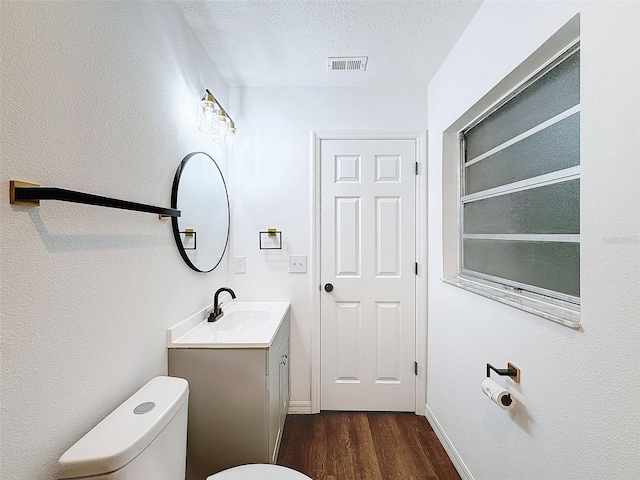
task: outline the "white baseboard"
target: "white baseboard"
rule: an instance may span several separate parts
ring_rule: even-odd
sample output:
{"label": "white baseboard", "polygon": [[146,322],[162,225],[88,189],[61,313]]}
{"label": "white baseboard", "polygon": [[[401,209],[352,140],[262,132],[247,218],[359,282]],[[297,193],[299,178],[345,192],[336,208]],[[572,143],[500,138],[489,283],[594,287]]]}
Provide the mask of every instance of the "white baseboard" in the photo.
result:
{"label": "white baseboard", "polygon": [[454,466],[463,480],[475,480],[466,466],[459,454],[444,431],[437,419],[427,404],[425,407],[425,416],[430,424],[451,460]]}
{"label": "white baseboard", "polygon": [[290,401],[287,412],[289,414],[311,414],[311,401]]}

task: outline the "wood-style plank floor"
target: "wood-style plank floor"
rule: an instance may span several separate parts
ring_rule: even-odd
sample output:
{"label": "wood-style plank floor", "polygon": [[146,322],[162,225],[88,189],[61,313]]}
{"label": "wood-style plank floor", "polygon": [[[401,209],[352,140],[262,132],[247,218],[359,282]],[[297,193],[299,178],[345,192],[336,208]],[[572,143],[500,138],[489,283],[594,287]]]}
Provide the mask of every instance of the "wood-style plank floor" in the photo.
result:
{"label": "wood-style plank floor", "polygon": [[458,474],[425,417],[409,413],[322,412],[316,415],[287,415],[277,464],[298,470],[315,480],[461,480]]}

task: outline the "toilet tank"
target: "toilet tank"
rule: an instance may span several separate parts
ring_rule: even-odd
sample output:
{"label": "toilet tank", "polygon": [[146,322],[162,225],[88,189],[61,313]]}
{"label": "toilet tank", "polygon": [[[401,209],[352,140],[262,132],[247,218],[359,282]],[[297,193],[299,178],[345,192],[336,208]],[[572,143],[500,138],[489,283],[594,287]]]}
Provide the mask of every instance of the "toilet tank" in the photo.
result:
{"label": "toilet tank", "polygon": [[130,480],[134,479],[173,480],[185,480],[188,395],[189,391],[187,381],[180,378],[160,376],[151,380],[104,419],[62,455],[58,463],[59,470],[58,479],[77,479],[89,477],[93,480]]}

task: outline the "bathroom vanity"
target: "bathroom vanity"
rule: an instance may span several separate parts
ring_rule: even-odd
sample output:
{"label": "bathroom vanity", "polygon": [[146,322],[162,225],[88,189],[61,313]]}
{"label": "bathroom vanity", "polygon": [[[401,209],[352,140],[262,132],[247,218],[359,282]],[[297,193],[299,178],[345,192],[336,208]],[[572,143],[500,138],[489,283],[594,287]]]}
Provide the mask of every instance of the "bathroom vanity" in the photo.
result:
{"label": "bathroom vanity", "polygon": [[289,378],[289,302],[233,302],[224,307],[224,316],[214,323],[203,320],[202,314],[189,318],[168,330],[168,363],[170,376],[185,378],[190,383],[187,451],[187,480],[198,479],[232,466],[250,463],[276,463],[290,395]]}

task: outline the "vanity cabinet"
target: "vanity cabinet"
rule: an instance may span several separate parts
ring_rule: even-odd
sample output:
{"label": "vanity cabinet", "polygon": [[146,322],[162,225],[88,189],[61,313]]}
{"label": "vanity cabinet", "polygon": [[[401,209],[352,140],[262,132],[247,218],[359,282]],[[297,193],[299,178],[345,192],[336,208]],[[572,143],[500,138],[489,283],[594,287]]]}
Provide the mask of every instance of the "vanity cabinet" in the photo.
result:
{"label": "vanity cabinet", "polygon": [[253,347],[249,345],[219,348],[182,348],[170,347],[168,351],[169,376],[185,378],[189,383],[189,398],[187,456],[187,480],[201,480],[214,473],[233,466],[250,463],[276,463],[290,396],[289,348],[290,344],[289,314],[288,309],[269,346]]}

